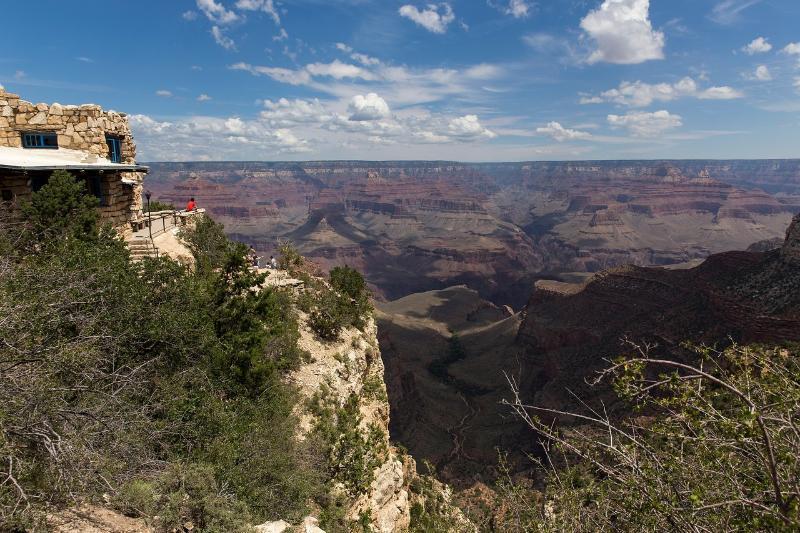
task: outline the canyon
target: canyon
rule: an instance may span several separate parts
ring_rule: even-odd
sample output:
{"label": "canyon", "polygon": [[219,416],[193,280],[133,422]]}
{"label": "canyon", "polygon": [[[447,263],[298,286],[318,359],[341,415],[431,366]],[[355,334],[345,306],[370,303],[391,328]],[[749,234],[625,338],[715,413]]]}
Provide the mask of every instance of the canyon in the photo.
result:
{"label": "canyon", "polygon": [[225,225],[230,236],[255,246],[262,255],[275,255],[277,242],[288,240],[323,270],[345,264],[364,271],[376,300],[376,319],[391,412],[390,435],[420,462],[431,462],[439,477],[461,490],[493,480],[499,450],[507,453],[516,470],[530,469],[529,455],[538,452],[538,439],[501,404],[510,395],[509,377],[519,384],[525,401],[560,409],[580,408],[579,398],[601,403],[612,413],[617,407],[612,389],[589,387],[586,382],[607,360],[631,349],[624,339],[651,345],[664,357],[690,358],[683,341],[722,346],[732,341],[753,342],[798,339],[800,330],[797,248],[800,242],[798,222],[786,233],[800,206],[800,160],[781,161],[629,161],[465,164],[444,162],[152,163],[146,185],[156,199],[182,206],[190,196]]}
{"label": "canyon", "polygon": [[800,205],[800,160],[778,161],[666,161],[461,164],[448,162],[223,162],[151,163],[146,185],[155,199],[182,207],[192,196],[237,239],[253,245],[264,256],[274,255],[279,239],[291,240],[304,255],[327,269],[344,263],[365,272],[376,299],[390,301],[412,294],[464,284],[474,289],[486,300],[520,309],[526,303],[538,279],[578,282],[601,270],[626,264],[663,265],[686,263],[726,250],[743,250],[754,243],[780,237]]}

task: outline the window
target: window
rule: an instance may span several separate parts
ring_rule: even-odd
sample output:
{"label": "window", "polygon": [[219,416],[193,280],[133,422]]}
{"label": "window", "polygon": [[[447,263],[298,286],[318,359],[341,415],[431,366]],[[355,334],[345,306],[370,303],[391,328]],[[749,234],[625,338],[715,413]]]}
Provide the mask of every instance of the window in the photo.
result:
{"label": "window", "polygon": [[7,189],[3,189],[1,192],[2,201],[5,202],[11,202],[13,199],[13,194],[11,190]]}
{"label": "window", "polygon": [[36,149],[58,149],[58,139],[56,133],[23,133],[22,140],[23,148]]}
{"label": "window", "polygon": [[121,163],[121,142],[120,138],[111,136],[106,136],[106,140],[109,150],[109,160],[114,163]]}

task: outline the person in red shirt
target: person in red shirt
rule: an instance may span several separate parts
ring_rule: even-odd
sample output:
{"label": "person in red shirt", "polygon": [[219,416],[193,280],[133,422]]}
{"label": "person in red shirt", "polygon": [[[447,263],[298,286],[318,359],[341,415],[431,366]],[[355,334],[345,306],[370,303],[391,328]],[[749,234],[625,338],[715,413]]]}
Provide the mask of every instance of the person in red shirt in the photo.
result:
{"label": "person in red shirt", "polygon": [[194,211],[197,209],[197,205],[193,196],[188,203],[187,206],[186,210],[189,211]]}

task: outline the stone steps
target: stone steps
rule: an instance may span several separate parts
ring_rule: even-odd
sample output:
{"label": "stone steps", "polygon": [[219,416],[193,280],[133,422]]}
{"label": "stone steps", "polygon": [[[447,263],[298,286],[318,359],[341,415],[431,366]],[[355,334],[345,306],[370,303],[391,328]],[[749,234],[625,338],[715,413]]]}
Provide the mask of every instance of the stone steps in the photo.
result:
{"label": "stone steps", "polygon": [[151,240],[147,238],[136,237],[126,242],[130,252],[131,261],[140,261],[147,257],[158,257],[159,253],[158,249],[154,245]]}

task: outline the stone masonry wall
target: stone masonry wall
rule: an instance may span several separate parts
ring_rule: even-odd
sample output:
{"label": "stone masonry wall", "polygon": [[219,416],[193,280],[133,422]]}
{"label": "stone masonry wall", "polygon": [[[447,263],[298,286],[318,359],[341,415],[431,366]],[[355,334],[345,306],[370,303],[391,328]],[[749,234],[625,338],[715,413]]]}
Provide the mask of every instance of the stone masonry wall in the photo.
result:
{"label": "stone masonry wall", "polygon": [[[0,147],[22,148],[22,134],[28,132],[45,132],[57,134],[59,148],[79,151],[109,159],[109,149],[106,142],[106,135],[119,136],[121,143],[121,163],[132,165],[135,161],[136,149],[126,114],[113,111],[104,111],[100,106],[92,104],[72,105],[33,103],[20,99],[19,95],[7,92],[0,86]],[[103,178],[103,187],[109,205],[100,209],[102,218],[117,226],[125,225],[132,212],[139,212],[142,207],[141,195],[143,174],[137,173],[106,173]],[[8,188],[16,195],[23,196],[31,192],[24,177],[3,177],[4,188]],[[136,180],[138,184],[132,187],[122,187],[121,178]]]}

